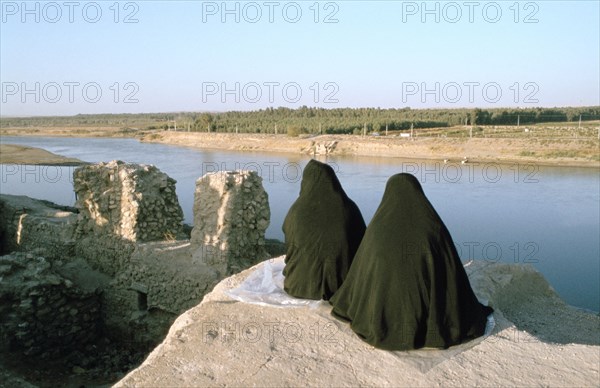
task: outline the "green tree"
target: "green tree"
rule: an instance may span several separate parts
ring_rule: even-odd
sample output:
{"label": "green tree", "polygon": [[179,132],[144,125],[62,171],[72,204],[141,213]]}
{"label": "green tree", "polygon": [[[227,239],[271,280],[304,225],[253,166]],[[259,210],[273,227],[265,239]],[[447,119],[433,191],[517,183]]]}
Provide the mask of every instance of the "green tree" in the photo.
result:
{"label": "green tree", "polygon": [[195,129],[199,131],[212,131],[212,130],[214,119],[213,115],[212,115],[208,113],[202,113],[196,120],[194,124]]}

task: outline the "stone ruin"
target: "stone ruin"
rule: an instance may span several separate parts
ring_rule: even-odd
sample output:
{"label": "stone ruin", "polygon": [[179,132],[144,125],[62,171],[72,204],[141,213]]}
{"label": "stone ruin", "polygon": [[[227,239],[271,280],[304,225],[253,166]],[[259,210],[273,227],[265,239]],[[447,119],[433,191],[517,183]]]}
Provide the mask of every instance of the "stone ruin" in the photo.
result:
{"label": "stone ruin", "polygon": [[60,258],[73,255],[75,243],[74,235],[77,219],[74,208],[59,205],[46,201],[37,200],[24,196],[14,196],[4,195],[0,201],[0,243],[0,255],[9,253],[16,250],[27,251],[42,249],[45,257],[49,259]]}
{"label": "stone ruin", "polygon": [[48,359],[62,356],[96,341],[101,330],[99,289],[83,289],[74,285],[72,281],[65,278],[51,268],[52,264],[42,257],[23,253],[14,253],[0,258],[0,350],[12,353],[14,357],[30,356]]}
{"label": "stone ruin", "polygon": [[[24,355],[46,359],[86,346],[94,353],[93,341],[99,340],[111,347],[109,360],[119,359],[131,349],[131,357],[125,357],[119,365],[126,365],[162,340],[176,316],[197,304],[221,279],[267,258],[264,234],[269,224],[270,214],[267,194],[257,173],[248,171],[221,172],[208,174],[197,180],[194,203],[194,224],[190,240],[183,232],[183,215],[175,190],[175,181],[155,167],[114,161],[80,167],[74,171],[74,187],[77,197],[75,208],[62,207],[46,202],[18,196],[0,195],[0,351],[6,355],[15,350]],[[91,361],[85,369],[104,371],[107,364]],[[88,289],[91,279],[103,279],[96,288]],[[74,365],[81,366],[78,356],[74,356]],[[106,353],[94,357],[105,359]],[[70,354],[80,354],[80,348]]]}
{"label": "stone ruin", "polygon": [[74,172],[74,188],[77,198],[75,206],[79,211],[77,222],[75,254],[87,260],[94,268],[113,276],[125,269],[137,243],[153,241],[175,240],[182,237],[182,227],[183,213],[178,201],[175,188],[176,181],[154,166],[125,163],[121,161],[112,161],[108,163],[101,163],[79,167]]}
{"label": "stone ruin", "polygon": [[194,207],[194,225],[191,240],[163,241],[136,244],[123,269],[114,275],[113,287],[120,291],[107,294],[104,300],[108,309],[114,312],[118,310],[122,320],[127,320],[129,327],[136,328],[132,334],[136,342],[144,341],[144,337],[161,337],[175,317],[195,305],[223,278],[229,273],[246,268],[268,257],[265,247],[264,233],[269,223],[270,213],[267,194],[262,185],[262,180],[256,172],[241,171],[209,174],[197,180]]}
{"label": "stone ruin", "polygon": [[213,268],[222,276],[237,272],[267,258],[268,254],[265,248],[264,235],[270,221],[270,210],[267,194],[262,185],[262,179],[255,171],[222,171],[207,174],[197,180],[194,201],[194,227],[191,234],[191,242],[194,262],[206,265]]}
{"label": "stone ruin", "polygon": [[313,156],[322,155],[328,155],[333,154],[337,147],[339,141],[333,140],[325,142],[316,141],[312,141],[305,147],[301,149],[302,152]]}
{"label": "stone ruin", "polygon": [[183,215],[175,190],[176,181],[153,166],[133,164],[128,164],[121,161],[114,161],[107,163],[101,163],[77,168],[74,173],[74,187],[77,197],[76,207],[80,210],[77,233],[85,234],[91,232],[96,235],[111,235],[130,241],[144,242],[174,239],[181,234]]}

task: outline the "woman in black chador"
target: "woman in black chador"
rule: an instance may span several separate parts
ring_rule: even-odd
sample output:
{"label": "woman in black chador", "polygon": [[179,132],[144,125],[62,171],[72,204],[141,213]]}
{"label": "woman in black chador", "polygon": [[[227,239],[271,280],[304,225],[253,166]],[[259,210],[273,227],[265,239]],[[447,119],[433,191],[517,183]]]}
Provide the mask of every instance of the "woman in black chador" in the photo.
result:
{"label": "woman in black chador", "polygon": [[449,232],[425,195],[417,179],[411,174],[396,174],[389,179],[381,203],[368,227],[344,284],[330,300],[333,314],[351,322],[351,328],[366,342],[378,348],[390,350],[406,350],[424,347],[446,348],[483,335],[488,315],[494,310],[479,303],[472,289]]}
{"label": "woman in black chador", "polygon": [[347,275],[350,265],[366,229],[365,223],[357,206],[345,193],[331,166],[312,159],[304,169],[299,197],[291,207],[284,221],[283,228],[287,250],[285,261],[286,265],[283,272],[285,277],[284,284],[285,291],[294,297],[319,300],[328,300],[339,288]]}

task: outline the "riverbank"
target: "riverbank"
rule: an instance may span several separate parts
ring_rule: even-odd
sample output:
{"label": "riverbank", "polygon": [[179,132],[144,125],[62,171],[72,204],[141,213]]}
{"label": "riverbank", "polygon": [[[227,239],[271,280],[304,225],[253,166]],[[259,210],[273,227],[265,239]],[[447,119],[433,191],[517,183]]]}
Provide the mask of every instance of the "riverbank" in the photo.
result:
{"label": "riverbank", "polygon": [[139,137],[141,141],[153,142],[198,148],[237,151],[276,152],[315,155],[378,157],[385,157],[457,162],[461,162],[466,158],[468,163],[523,163],[556,166],[600,167],[599,144],[598,140],[582,139],[503,138],[452,138],[418,137],[412,138],[373,136],[335,135],[325,135],[306,137],[289,137],[284,135],[250,134],[193,133],[178,132],[157,132]]}
{"label": "riverbank", "polygon": [[41,165],[64,166],[76,166],[86,163],[76,158],[71,158],[55,154],[40,148],[9,144],[0,144],[0,164],[18,164]]}
{"label": "riverbank", "polygon": [[60,127],[39,129],[13,128],[3,128],[0,134],[4,136],[109,137],[135,138],[141,141],[205,149],[236,151],[246,151],[270,153],[274,152],[295,154],[341,156],[382,157],[439,161],[461,162],[466,158],[468,163],[518,163],[527,164],[600,168],[600,142],[594,138],[554,138],[527,136],[504,138],[478,137],[436,137],[423,135],[416,137],[384,136],[328,135],[292,137],[286,135],[260,134],[210,133],[165,131],[120,130],[116,128],[93,127],[75,130]]}

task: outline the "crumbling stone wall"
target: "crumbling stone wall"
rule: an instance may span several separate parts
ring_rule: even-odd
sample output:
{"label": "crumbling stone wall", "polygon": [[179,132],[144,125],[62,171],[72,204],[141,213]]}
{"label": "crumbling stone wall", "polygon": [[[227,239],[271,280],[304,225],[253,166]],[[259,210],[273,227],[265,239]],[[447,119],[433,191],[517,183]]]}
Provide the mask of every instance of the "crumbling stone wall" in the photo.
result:
{"label": "crumbling stone wall", "polygon": [[101,331],[99,290],[85,290],[78,287],[70,280],[64,278],[53,270],[50,263],[42,257],[26,253],[14,253],[0,258],[0,350],[8,351],[17,356],[36,357],[47,359],[58,357],[82,348],[96,340]]}
{"label": "crumbling stone wall", "polygon": [[109,291],[104,294],[105,310],[111,313],[105,317],[105,324],[110,327],[124,327],[129,330],[119,330],[121,336],[126,340],[153,346],[166,335],[169,328],[178,315],[199,303],[204,295],[221,279],[217,277],[216,271],[209,267],[192,263],[189,240],[170,242],[154,242],[137,244],[126,268],[115,276]]}
{"label": "crumbling stone wall", "polygon": [[75,230],[77,217],[74,213],[72,208],[57,205],[47,201],[35,200],[25,196],[0,195],[0,254],[5,254],[14,251],[37,251],[42,252],[44,257],[51,259],[68,257],[73,254],[75,242]]}
{"label": "crumbling stone wall", "polygon": [[131,255],[135,249],[135,243],[112,236],[108,235],[98,235],[91,234],[79,237],[76,241],[74,249],[75,256],[82,258],[93,268],[113,277],[122,271],[127,267]]}
{"label": "crumbling stone wall", "polygon": [[[195,222],[191,240],[182,239],[182,212],[175,193],[175,181],[153,167],[115,162],[80,167],[75,172],[76,209],[60,209],[45,202],[17,196],[0,202],[0,231],[4,240],[19,241],[23,248],[39,249],[29,257],[0,261],[0,286],[11,285],[0,290],[0,349],[13,348],[24,354],[52,357],[52,345],[65,350],[78,341],[84,343],[97,333],[99,325],[112,340],[135,347],[154,345],[163,338],[172,322],[179,314],[197,304],[216,283],[231,273],[240,271],[268,257],[264,236],[270,217],[268,198],[257,173],[248,171],[225,172],[209,174],[197,180],[194,206]],[[103,291],[98,295],[84,287],[95,279],[101,279],[96,288]],[[34,260],[48,252],[52,252],[52,260]]]}
{"label": "crumbling stone wall", "polygon": [[[190,241],[180,241],[176,242],[158,242],[139,244],[131,258],[129,267],[116,277],[116,283],[146,297],[145,309],[159,308],[177,315],[197,304],[206,292],[210,290],[220,279],[214,269],[201,265],[192,264],[190,245]],[[137,304],[137,310],[143,307]]]}
{"label": "crumbling stone wall", "polygon": [[207,174],[197,180],[194,201],[194,226],[191,236],[191,242],[194,262],[206,265],[216,270],[219,276],[223,276],[240,271],[268,257],[265,247],[264,234],[270,222],[270,211],[267,194],[262,185],[262,179],[255,171],[222,171]]}
{"label": "crumbling stone wall", "polygon": [[76,208],[80,209],[77,224],[75,254],[87,260],[93,267],[113,276],[125,268],[137,242],[169,240],[181,237],[183,214],[175,190],[176,181],[153,166],[125,163],[121,161],[113,161],[108,163],[101,163],[79,167],[74,172],[74,188],[77,195]]}
{"label": "crumbling stone wall", "polygon": [[156,241],[176,238],[182,231],[183,212],[179,204],[175,189],[176,181],[154,166],[125,163],[121,161],[114,161],[107,163],[101,163],[79,167],[74,172],[74,186],[77,197],[76,206],[80,211],[77,234],[111,235],[130,241]]}

